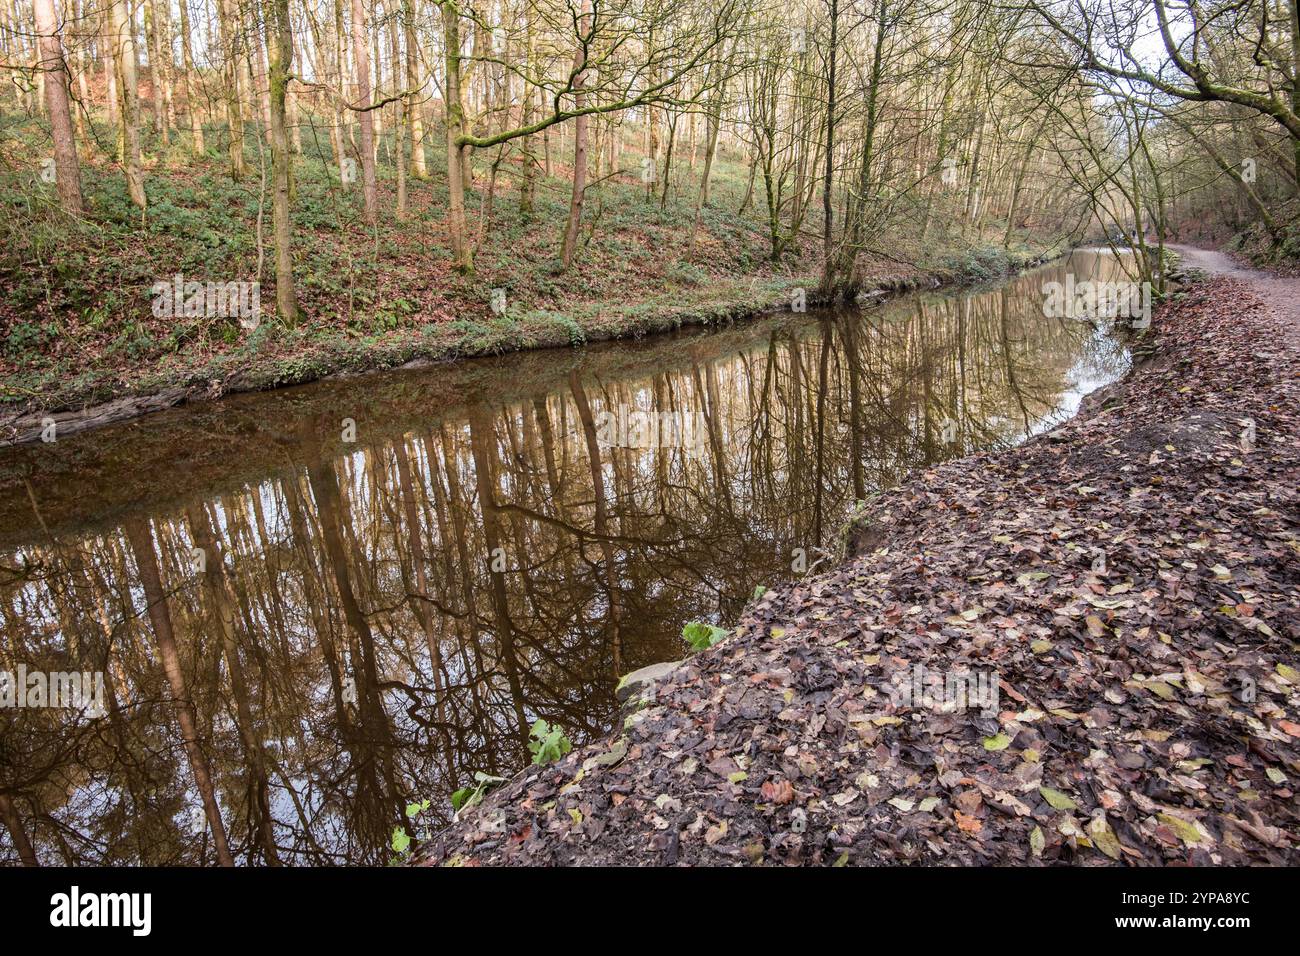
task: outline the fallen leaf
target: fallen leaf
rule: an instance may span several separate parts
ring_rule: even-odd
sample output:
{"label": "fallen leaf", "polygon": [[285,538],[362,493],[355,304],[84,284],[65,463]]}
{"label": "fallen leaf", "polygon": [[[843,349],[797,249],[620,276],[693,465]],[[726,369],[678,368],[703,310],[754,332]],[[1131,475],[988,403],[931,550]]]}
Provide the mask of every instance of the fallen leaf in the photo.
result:
{"label": "fallen leaf", "polygon": [[1039,791],[1042,796],[1054,809],[1061,810],[1073,810],[1077,809],[1077,805],[1073,799],[1060,791],[1044,786],[1040,786]]}

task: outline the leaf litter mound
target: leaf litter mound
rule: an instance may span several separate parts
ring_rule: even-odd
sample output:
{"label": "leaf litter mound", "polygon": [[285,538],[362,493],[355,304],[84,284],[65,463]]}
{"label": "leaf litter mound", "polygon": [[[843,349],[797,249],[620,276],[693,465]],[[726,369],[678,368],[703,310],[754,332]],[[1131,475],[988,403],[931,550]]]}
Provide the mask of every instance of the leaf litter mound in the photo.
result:
{"label": "leaf litter mound", "polygon": [[[454,865],[681,864],[1297,864],[1300,818],[1294,787],[1300,779],[1300,675],[1296,650],[1300,624],[1300,335],[1233,280],[1200,283],[1156,315],[1149,356],[1122,383],[1090,398],[1078,417],[1012,451],[964,458],[917,474],[875,503],[853,536],[859,552],[833,571],[776,588],[749,605],[732,636],[673,670],[618,736],[521,773],[420,849],[417,863]],[[984,694],[941,694],[985,674]]]}

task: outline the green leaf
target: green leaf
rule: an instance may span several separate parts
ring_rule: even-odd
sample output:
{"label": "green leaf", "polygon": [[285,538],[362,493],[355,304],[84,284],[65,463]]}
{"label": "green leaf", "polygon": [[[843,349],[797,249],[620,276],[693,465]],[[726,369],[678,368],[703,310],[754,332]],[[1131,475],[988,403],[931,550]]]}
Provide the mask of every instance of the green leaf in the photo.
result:
{"label": "green leaf", "polygon": [[1172,687],[1168,684],[1162,681],[1151,679],[1142,682],[1142,686],[1154,693],[1158,696],[1165,700],[1171,700],[1175,698],[1175,693]]}
{"label": "green leaf", "polygon": [[1191,823],[1172,814],[1166,813],[1157,813],[1156,818],[1167,825],[1186,843],[1198,843],[1204,841],[1200,831]]}
{"label": "green leaf", "polygon": [[710,648],[727,636],[728,630],[704,622],[694,621],[685,625],[682,630],[682,637],[694,651],[701,651]]}
{"label": "green leaf", "polygon": [[1054,809],[1061,810],[1072,810],[1077,809],[1077,805],[1073,799],[1067,795],[1057,790],[1044,786],[1040,786],[1039,791],[1042,796]]}
{"label": "green leaf", "polygon": [[1049,574],[1042,572],[1025,572],[1017,576],[1016,580],[1019,585],[1023,587],[1036,582],[1048,578]]}
{"label": "green leaf", "polygon": [[1110,858],[1116,860],[1120,859],[1122,851],[1118,838],[1103,815],[1099,815],[1090,821],[1087,827],[1087,831],[1095,846]]}
{"label": "green leaf", "polygon": [[1011,737],[1005,734],[1000,733],[983,739],[983,747],[988,751],[999,751],[1004,750],[1009,746],[1012,741]]}
{"label": "green leaf", "polygon": [[[452,793],[450,798],[455,812],[475,805],[481,801],[485,792],[493,786],[504,781],[503,777],[491,775],[480,771],[473,776],[478,786],[461,788]],[[428,801],[424,801],[427,809]]]}
{"label": "green leaf", "polygon": [[1030,846],[1033,856],[1037,858],[1041,856],[1045,846],[1045,838],[1040,826],[1035,826],[1031,832],[1029,838]]}
{"label": "green leaf", "polygon": [[395,826],[391,840],[391,846],[394,851],[400,854],[405,854],[410,846],[411,838],[401,826]]}
{"label": "green leaf", "polygon": [[540,719],[531,727],[529,748],[533,755],[532,764],[541,766],[556,761],[572,750],[572,744],[560,728],[549,725],[545,720]]}

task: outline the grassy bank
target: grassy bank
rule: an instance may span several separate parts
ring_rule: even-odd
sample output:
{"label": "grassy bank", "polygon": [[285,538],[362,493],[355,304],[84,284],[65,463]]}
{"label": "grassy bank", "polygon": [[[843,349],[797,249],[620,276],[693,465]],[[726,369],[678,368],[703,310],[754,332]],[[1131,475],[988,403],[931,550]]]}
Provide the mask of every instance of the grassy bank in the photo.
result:
{"label": "grassy bank", "polygon": [[[694,231],[694,205],[702,161],[681,160],[667,191],[650,195],[636,177],[637,153],[626,149],[620,164],[630,172],[602,180],[588,192],[584,245],[573,269],[558,273],[556,259],[568,198],[567,169],[557,161],[538,185],[533,215],[520,215],[515,163],[502,162],[491,190],[490,156],[479,156],[469,207],[479,246],[476,272],[468,277],[452,270],[445,227],[446,191],[440,152],[429,149],[431,179],[410,182],[410,217],[384,216],[373,231],[362,222],[358,194],[338,184],[326,137],[305,132],[295,167],[294,229],[298,292],[307,319],[290,329],[276,318],[269,262],[269,199],[264,195],[254,140],[248,180],[233,183],[225,170],[216,128],[207,155],[193,158],[179,135],[167,146],[146,138],[146,171],[151,208],[143,226],[118,170],[100,151],[82,166],[89,213],[83,220],[66,217],[29,165],[47,134],[34,120],[4,116],[9,154],[0,177],[0,314],[5,330],[0,366],[0,439],[29,439],[47,413],[65,426],[124,417],[161,405],[396,366],[418,359],[439,360],[653,333],[680,326],[728,320],[788,302],[791,288],[814,286],[817,242],[801,237],[774,261],[761,215],[762,176],[750,191],[749,169],[739,156],[720,155],[711,180],[712,198]],[[1028,238],[1004,250],[999,226],[986,237],[933,227],[922,242],[902,226],[874,244],[890,254],[868,257],[867,274],[881,287],[989,277],[1034,261],[1056,244],[1049,238]],[[262,324],[250,332],[234,318],[167,318],[153,315],[151,286],[179,274],[189,281],[261,281]],[[393,169],[385,141],[380,148],[381,209],[394,208]],[[493,290],[504,290],[505,309],[493,312]],[[108,402],[116,406],[87,415],[84,410]],[[103,127],[98,142],[111,144],[111,131]]]}

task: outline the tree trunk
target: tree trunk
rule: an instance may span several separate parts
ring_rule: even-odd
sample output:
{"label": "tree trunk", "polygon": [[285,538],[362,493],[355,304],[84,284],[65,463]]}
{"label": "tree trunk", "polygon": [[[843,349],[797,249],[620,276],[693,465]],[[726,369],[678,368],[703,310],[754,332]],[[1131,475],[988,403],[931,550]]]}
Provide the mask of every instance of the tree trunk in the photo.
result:
{"label": "tree trunk", "polygon": [[[408,121],[407,108],[409,97],[401,97],[394,101],[395,115],[395,123],[393,137],[393,157],[395,166],[396,188],[396,215],[399,220],[404,220],[407,216],[408,206],[407,181],[406,136],[405,130]],[[395,19],[391,19],[388,29],[394,88],[394,93],[401,89],[403,71],[400,34],[401,26]]]}
{"label": "tree trunk", "polygon": [[[534,215],[534,205],[537,162],[533,136],[522,137],[521,148],[523,169],[519,190],[519,215],[523,221],[530,222]],[[530,64],[534,61],[535,43],[533,21],[525,5],[525,63]],[[526,127],[533,122],[534,91],[524,83],[521,122]]]}
{"label": "tree trunk", "polygon": [[233,0],[218,0],[219,22],[227,61],[228,75],[226,90],[229,136],[229,150],[232,180],[241,180],[246,173],[243,144],[244,134],[244,124],[242,100],[240,93],[240,81],[241,71],[239,66],[242,50],[239,19]]}
{"label": "tree trunk", "polygon": [[838,28],[838,0],[831,0],[830,13],[830,35],[826,125],[826,147],[823,188],[823,264],[822,291],[828,295],[832,292],[834,280],[834,264],[832,227],[833,223],[832,191],[834,164],[834,141],[836,117],[836,83]]}
{"label": "tree trunk", "polygon": [[[263,125],[269,133],[270,121],[269,72],[267,65],[267,55],[264,43],[263,30],[258,30],[259,22],[258,11],[254,9],[250,13],[253,60],[256,69],[255,82],[255,93],[260,107]],[[269,44],[269,35],[270,25],[263,23],[262,25],[267,34],[266,40]]]}
{"label": "tree trunk", "polygon": [[[117,86],[116,51],[117,46],[114,37],[114,27],[111,9],[112,3],[108,1],[100,11],[101,18],[100,27],[100,43],[103,54],[102,58],[106,93],[108,118],[110,126],[116,129],[120,128],[120,100]],[[119,136],[119,161],[121,156],[120,140]]]}
{"label": "tree trunk", "polygon": [[151,94],[150,103],[155,132],[160,136],[165,145],[168,141],[168,133],[166,128],[162,90],[161,49],[157,0],[147,0],[143,5],[146,49],[148,53]]}
{"label": "tree trunk", "polygon": [[464,202],[466,159],[464,149],[458,142],[464,131],[464,111],[461,89],[461,66],[459,10],[454,0],[440,0],[444,28],[445,64],[444,95],[446,107],[447,156],[449,199],[449,226],[454,268],[465,274],[473,272],[473,257],[466,233]]}
{"label": "tree trunk", "polygon": [[[576,249],[581,223],[585,196],[587,165],[587,115],[580,115],[574,118],[574,155],[573,186],[568,220],[564,234],[560,260],[561,270],[570,269]],[[573,70],[574,75],[575,109],[580,111],[586,106],[585,82],[586,44],[590,30],[591,12],[591,0],[583,0],[581,15],[579,20],[581,36],[575,56]]]}
{"label": "tree trunk", "polygon": [[89,89],[87,49],[95,35],[93,25],[94,17],[89,13],[86,0],[73,0],[72,16],[80,23],[87,23],[89,36],[83,35],[82,41],[77,44],[74,63],[75,75],[78,91],[76,100],[71,106],[77,140],[87,159],[93,155],[92,150],[93,137],[89,136],[87,130],[88,114],[91,104]]}
{"label": "tree trunk", "polygon": [[199,109],[199,93],[193,58],[190,20],[187,0],[178,0],[180,23],[186,104],[189,115],[193,150],[197,155],[205,152],[204,134],[201,115]]}
{"label": "tree trunk", "polygon": [[265,19],[268,46],[269,128],[272,158],[272,194],[277,308],[282,322],[289,326],[296,325],[300,317],[293,275],[293,261],[291,244],[292,230],[290,203],[291,156],[286,129],[286,97],[293,52],[288,0],[266,0]]}
{"label": "tree trunk", "polygon": [[34,11],[42,70],[46,76],[45,97],[53,138],[57,190],[62,208],[69,213],[80,213],[83,209],[80,174],[67,87],[67,74],[53,0],[34,0]]}
{"label": "tree trunk", "polygon": [[371,104],[370,59],[365,30],[365,12],[362,0],[351,0],[351,25],[354,62],[355,94],[360,130],[359,156],[362,168],[363,196],[363,212],[366,223],[373,226],[377,223],[377,190],[375,164],[374,116],[368,108]]}
{"label": "tree trunk", "polygon": [[147,210],[147,200],[143,182],[139,133],[139,109],[134,32],[128,16],[128,0],[111,0],[112,43],[119,98],[119,113],[121,120],[123,166],[131,200],[142,212],[142,218]]}
{"label": "tree trunk", "polygon": [[[1292,112],[1300,116],[1300,2],[1296,0],[1288,0],[1289,28],[1292,51],[1291,88],[1290,95]],[[1300,194],[1300,137],[1292,133],[1291,137],[1296,181],[1296,191]]]}
{"label": "tree trunk", "polygon": [[412,173],[415,178],[423,180],[428,179],[428,169],[423,145],[424,128],[420,110],[423,85],[420,74],[419,49],[415,28],[415,0],[403,0],[403,14],[406,49],[406,73],[407,87],[411,92],[407,99],[406,114],[410,138]]}

